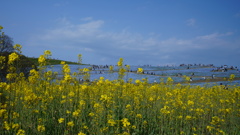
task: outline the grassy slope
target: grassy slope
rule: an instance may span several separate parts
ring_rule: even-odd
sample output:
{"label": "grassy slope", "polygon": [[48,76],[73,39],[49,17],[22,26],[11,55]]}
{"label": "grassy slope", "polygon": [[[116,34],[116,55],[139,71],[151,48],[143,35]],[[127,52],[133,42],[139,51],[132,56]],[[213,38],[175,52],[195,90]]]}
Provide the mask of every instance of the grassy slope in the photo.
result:
{"label": "grassy slope", "polygon": [[[51,65],[56,65],[62,63],[60,62],[65,60],[63,60],[49,59],[48,58],[48,63],[46,64]],[[34,63],[34,64],[38,65],[38,58],[30,58],[28,59]],[[66,64],[77,64],[79,63],[75,62],[65,61]]]}

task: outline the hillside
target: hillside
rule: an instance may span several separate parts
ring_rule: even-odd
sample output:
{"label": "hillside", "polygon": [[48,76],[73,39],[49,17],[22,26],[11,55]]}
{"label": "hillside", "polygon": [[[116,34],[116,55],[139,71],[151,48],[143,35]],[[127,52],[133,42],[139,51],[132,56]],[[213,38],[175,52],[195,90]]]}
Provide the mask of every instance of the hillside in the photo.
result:
{"label": "hillside", "polygon": [[[65,60],[50,59],[48,59],[48,61],[47,65],[56,65],[62,63],[60,62]],[[38,58],[29,57],[29,60],[33,62],[35,65],[39,65],[38,62]],[[79,64],[77,62],[65,61],[66,64]]]}

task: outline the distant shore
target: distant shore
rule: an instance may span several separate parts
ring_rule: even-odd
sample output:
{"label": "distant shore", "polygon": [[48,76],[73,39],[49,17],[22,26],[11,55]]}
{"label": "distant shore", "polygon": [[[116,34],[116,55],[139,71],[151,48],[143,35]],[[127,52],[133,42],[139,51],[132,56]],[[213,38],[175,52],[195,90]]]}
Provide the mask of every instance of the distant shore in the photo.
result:
{"label": "distant shore", "polygon": [[[192,83],[190,84],[195,83],[206,83],[215,82],[219,82],[226,81],[226,82],[230,81],[228,78],[222,77],[217,77],[213,79],[198,80],[194,80],[194,78],[192,81],[186,82],[179,82],[182,83]],[[232,80],[231,81],[240,80],[240,77],[237,77]]]}

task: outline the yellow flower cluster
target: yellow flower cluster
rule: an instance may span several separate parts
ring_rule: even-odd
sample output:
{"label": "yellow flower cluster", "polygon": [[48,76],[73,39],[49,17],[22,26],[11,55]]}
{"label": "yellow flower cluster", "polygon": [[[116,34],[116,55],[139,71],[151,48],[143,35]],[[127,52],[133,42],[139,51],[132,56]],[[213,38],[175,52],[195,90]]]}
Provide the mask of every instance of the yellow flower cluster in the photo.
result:
{"label": "yellow flower cluster", "polygon": [[14,48],[17,52],[22,53],[21,51],[22,47],[20,44],[16,44],[15,46],[14,44]]}
{"label": "yellow flower cluster", "polygon": [[137,73],[143,73],[144,70],[142,68],[138,68]]}
{"label": "yellow flower cluster", "polygon": [[37,130],[40,132],[44,132],[45,130],[45,126],[43,125],[38,125]]}
{"label": "yellow flower cluster", "polygon": [[44,56],[48,57],[52,55],[51,51],[49,50],[45,50],[44,52]]}
{"label": "yellow flower cluster", "polygon": [[82,64],[82,54],[78,54],[78,63],[81,64]]}
{"label": "yellow flower cluster", "polygon": [[50,50],[46,50],[45,52],[44,50],[44,54],[39,56],[38,60],[38,64],[39,63],[41,68],[43,68],[43,65],[44,67],[47,63],[48,58],[49,59],[52,54]]}
{"label": "yellow flower cluster", "polygon": [[18,59],[19,59],[19,55],[15,52],[14,52],[9,55],[8,64],[11,64]]}
{"label": "yellow flower cluster", "polygon": [[123,67],[123,58],[120,58],[117,64],[117,66],[121,67],[122,65]]}
{"label": "yellow flower cluster", "polygon": [[45,62],[46,60],[45,56],[44,55],[40,55],[40,58],[39,56],[38,61],[40,64]]}
{"label": "yellow flower cluster", "polygon": [[0,56],[0,64],[3,64],[5,60],[5,56]]}

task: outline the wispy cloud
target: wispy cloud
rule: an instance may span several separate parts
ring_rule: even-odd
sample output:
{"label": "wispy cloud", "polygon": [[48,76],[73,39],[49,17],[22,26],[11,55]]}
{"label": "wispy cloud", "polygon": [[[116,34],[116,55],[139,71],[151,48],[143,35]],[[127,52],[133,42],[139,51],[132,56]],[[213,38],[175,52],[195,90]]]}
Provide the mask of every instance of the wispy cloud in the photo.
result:
{"label": "wispy cloud", "polygon": [[202,39],[208,40],[213,39],[219,38],[220,37],[229,36],[233,34],[233,32],[228,32],[224,33],[214,33],[207,35],[205,35],[197,37],[197,38]]}
{"label": "wispy cloud", "polygon": [[105,20],[95,20],[89,16],[89,19],[81,19],[85,20],[77,24],[73,24],[67,18],[62,18],[59,24],[55,28],[46,30],[45,33],[40,36],[36,36],[32,38],[31,45],[40,46],[46,45],[45,46],[46,49],[53,48],[57,48],[62,56],[67,56],[62,52],[68,52],[69,57],[74,57],[77,55],[69,52],[80,52],[86,54],[89,61],[93,60],[91,55],[95,55],[93,63],[94,64],[106,62],[111,63],[116,62],[116,58],[122,57],[126,57],[129,63],[137,64],[140,63],[157,63],[159,60],[159,63],[173,63],[177,61],[181,62],[182,58],[186,59],[186,60],[193,57],[189,57],[190,54],[195,55],[193,52],[200,52],[207,53],[206,49],[207,50],[212,49],[214,45],[214,47],[219,46],[223,44],[227,45],[227,43],[221,41],[217,41],[214,39],[220,39],[220,38],[229,36],[233,34],[232,32],[222,33],[215,33],[194,37],[187,39],[183,39],[170,37],[165,39],[163,39],[157,35],[152,34],[147,37],[142,35],[138,33],[134,33],[123,29],[122,31],[107,31],[104,29],[105,25]]}
{"label": "wispy cloud", "polygon": [[238,18],[240,18],[240,12],[239,12],[234,15],[234,16]]}
{"label": "wispy cloud", "polygon": [[191,18],[187,20],[186,23],[188,26],[194,26],[196,23],[196,19],[192,18]]}
{"label": "wispy cloud", "polygon": [[81,19],[83,21],[92,21],[94,19],[91,17],[86,17]]}
{"label": "wispy cloud", "polygon": [[42,36],[42,40],[68,40],[82,42],[90,42],[90,39],[88,38],[94,38],[92,37],[97,36],[99,30],[102,26],[104,23],[104,21],[100,20],[92,21],[75,25],[71,23],[65,18],[64,18],[59,22],[61,23],[58,27],[54,29],[50,29],[45,32],[47,33]]}
{"label": "wispy cloud", "polygon": [[67,1],[63,1],[55,3],[52,5],[55,7],[63,7],[69,4],[69,2]]}

